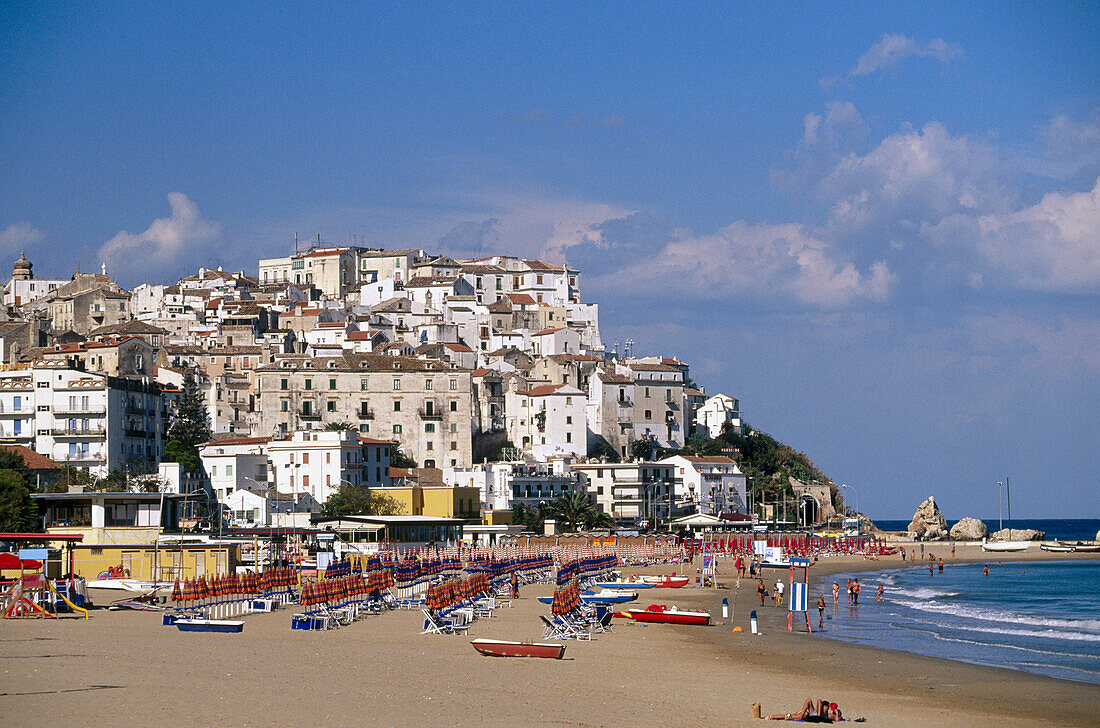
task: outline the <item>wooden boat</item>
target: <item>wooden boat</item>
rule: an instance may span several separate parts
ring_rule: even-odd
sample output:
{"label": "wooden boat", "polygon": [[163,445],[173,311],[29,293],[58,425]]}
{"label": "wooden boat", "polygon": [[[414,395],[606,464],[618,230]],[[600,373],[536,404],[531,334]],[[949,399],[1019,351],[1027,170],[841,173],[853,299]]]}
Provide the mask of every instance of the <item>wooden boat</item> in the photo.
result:
{"label": "wooden boat", "polygon": [[637,593],[624,590],[603,589],[598,592],[590,590],[583,591],[581,595],[583,601],[595,603],[624,603],[637,600]]}
{"label": "wooden boat", "polygon": [[238,633],[243,631],[244,622],[236,620],[215,620],[195,618],[188,619],[179,619],[175,620],[175,625],[180,631],[195,632],[211,632]]}
{"label": "wooden boat", "polygon": [[1030,541],[999,541],[993,542],[983,540],[981,545],[983,550],[989,552],[1021,552],[1027,550],[1031,543]]}
{"label": "wooden boat", "polygon": [[1040,544],[1040,549],[1050,552],[1059,553],[1068,553],[1074,550],[1073,546],[1056,542],[1044,542]]}
{"label": "wooden boat", "polygon": [[672,575],[660,575],[658,576],[646,576],[642,577],[642,582],[651,584],[657,588],[680,588],[686,586],[689,581],[689,577]]}
{"label": "wooden boat", "polygon": [[641,589],[649,589],[654,587],[654,584],[641,581],[609,581],[607,582],[596,582],[596,586],[602,589],[630,589],[634,590]]}
{"label": "wooden boat", "polygon": [[537,658],[562,659],[566,648],[566,644],[546,643],[537,643],[506,641],[487,639],[476,639],[471,641],[471,645],[481,654],[494,657],[530,657]]}
{"label": "wooden boat", "polygon": [[1073,547],[1073,552],[1095,553],[1100,552],[1100,544],[1096,543],[1077,542]]}
{"label": "wooden boat", "polygon": [[692,625],[710,625],[710,614],[706,612],[684,611],[673,608],[669,608],[664,605],[651,605],[645,609],[634,609],[626,610],[626,614],[631,618],[641,622]]}

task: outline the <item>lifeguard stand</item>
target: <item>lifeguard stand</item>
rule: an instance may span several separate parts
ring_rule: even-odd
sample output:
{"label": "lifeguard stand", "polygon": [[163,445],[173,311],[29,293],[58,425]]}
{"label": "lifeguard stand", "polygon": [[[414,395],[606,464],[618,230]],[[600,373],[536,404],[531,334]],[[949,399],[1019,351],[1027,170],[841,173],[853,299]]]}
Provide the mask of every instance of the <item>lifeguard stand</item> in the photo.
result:
{"label": "lifeguard stand", "polygon": [[[789,587],[789,599],[788,632],[793,631],[793,616],[795,612],[801,612],[805,614],[808,632],[812,634],[812,628],[808,610],[808,570],[812,562],[805,558],[790,558]],[[803,579],[801,583],[795,581],[795,570],[799,568],[803,569]]]}

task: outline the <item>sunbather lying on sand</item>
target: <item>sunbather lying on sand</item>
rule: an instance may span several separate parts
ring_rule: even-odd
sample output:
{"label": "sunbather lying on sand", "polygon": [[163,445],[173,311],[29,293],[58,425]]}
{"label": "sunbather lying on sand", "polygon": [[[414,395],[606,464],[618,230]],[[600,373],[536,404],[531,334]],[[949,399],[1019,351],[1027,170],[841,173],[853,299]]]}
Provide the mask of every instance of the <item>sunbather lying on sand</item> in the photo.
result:
{"label": "sunbather lying on sand", "polygon": [[772,720],[790,720],[817,723],[829,723],[842,720],[842,714],[836,703],[832,703],[825,699],[820,700],[815,703],[812,699],[808,698],[799,712],[792,713],[768,715],[765,719]]}

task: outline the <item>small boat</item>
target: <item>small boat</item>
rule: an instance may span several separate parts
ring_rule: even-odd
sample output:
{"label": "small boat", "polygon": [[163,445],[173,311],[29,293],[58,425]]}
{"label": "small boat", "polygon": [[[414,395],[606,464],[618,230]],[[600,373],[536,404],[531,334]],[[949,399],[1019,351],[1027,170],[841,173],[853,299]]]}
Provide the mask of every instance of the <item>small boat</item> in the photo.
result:
{"label": "small boat", "polygon": [[639,581],[608,581],[606,582],[596,582],[596,586],[602,589],[632,589],[632,590],[653,588],[655,584]]}
{"label": "small boat", "polygon": [[196,618],[188,619],[175,619],[175,625],[180,631],[195,632],[209,632],[238,633],[243,631],[244,622],[236,620],[215,620]]}
{"label": "small boat", "polygon": [[1073,545],[1073,552],[1094,553],[1100,552],[1100,543],[1094,543],[1078,542]]}
{"label": "small boat", "polygon": [[664,605],[651,605],[645,609],[630,609],[625,612],[628,617],[640,622],[676,624],[705,626],[710,624],[710,614],[706,612],[684,611],[674,608],[669,608]]}
{"label": "small boat", "polygon": [[593,603],[624,603],[637,600],[637,593],[624,590],[616,590],[604,589],[598,592],[587,590],[581,593],[582,601]]}
{"label": "small boat", "polygon": [[566,644],[521,642],[486,639],[476,639],[471,641],[471,645],[481,654],[494,657],[530,657],[537,658],[562,659],[566,648]]}
{"label": "small boat", "polygon": [[1068,553],[1074,551],[1074,546],[1065,544],[1058,542],[1044,542],[1040,544],[1040,549],[1050,552],[1057,553]]}
{"label": "small boat", "polygon": [[660,575],[656,576],[642,576],[642,582],[651,584],[657,588],[680,588],[686,586],[689,581],[689,577],[672,575]]}
{"label": "small boat", "polygon": [[981,545],[983,550],[989,552],[1021,552],[1027,550],[1031,543],[1030,541],[998,541],[994,542],[983,540]]}
{"label": "small boat", "polygon": [[785,559],[767,559],[763,560],[757,564],[757,567],[761,569],[766,568],[789,569],[792,565],[790,561],[784,558]]}

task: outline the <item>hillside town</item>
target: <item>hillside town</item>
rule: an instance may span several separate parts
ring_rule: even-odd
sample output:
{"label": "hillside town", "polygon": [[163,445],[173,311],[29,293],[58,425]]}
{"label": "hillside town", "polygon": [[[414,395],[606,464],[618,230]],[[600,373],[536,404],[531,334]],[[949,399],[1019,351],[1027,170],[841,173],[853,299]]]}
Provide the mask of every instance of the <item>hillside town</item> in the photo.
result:
{"label": "hillside town", "polygon": [[[601,338],[598,304],[583,299],[579,269],[503,255],[461,261],[419,249],[378,249],[318,242],[290,256],[258,260],[258,274],[202,268],[170,285],[143,283],[126,291],[104,269],[58,281],[35,278],[32,261],[21,254],[3,291],[0,438],[8,447],[41,457],[47,485],[61,481],[68,503],[55,492],[38,495],[50,503],[44,525],[90,525],[91,499],[107,479],[125,485],[114,490],[163,492],[181,501],[179,515],[197,527],[307,527],[339,509],[325,507],[344,487],[385,494],[390,511],[377,517],[459,519],[468,535],[490,536],[524,530],[515,514],[579,493],[615,528],[650,530],[747,517],[750,510],[745,476],[729,454],[654,458],[658,452],[742,429],[738,399],[726,393],[709,394],[692,380],[689,365],[667,352],[643,356]],[[189,391],[204,409],[208,435],[193,447],[199,458],[180,457],[169,432]],[[139,525],[141,509],[122,507],[111,517],[126,525]]]}

